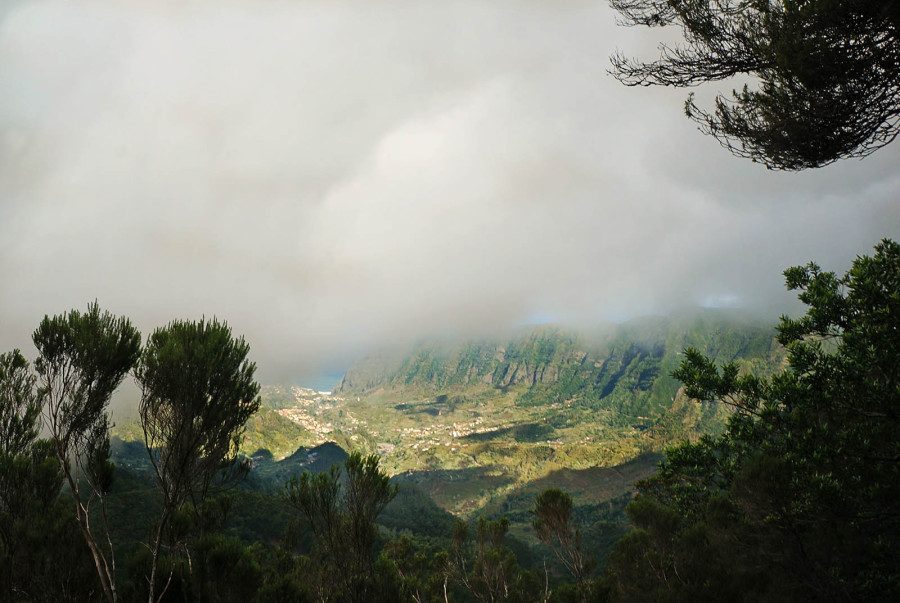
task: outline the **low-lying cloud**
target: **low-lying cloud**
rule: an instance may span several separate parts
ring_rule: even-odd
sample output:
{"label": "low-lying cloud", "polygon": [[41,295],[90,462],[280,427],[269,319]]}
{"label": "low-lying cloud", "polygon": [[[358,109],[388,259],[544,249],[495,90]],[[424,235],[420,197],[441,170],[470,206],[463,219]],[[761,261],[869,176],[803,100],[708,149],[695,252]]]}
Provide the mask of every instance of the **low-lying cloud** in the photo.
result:
{"label": "low-lying cloud", "polygon": [[779,274],[787,266],[812,260],[839,271],[883,237],[900,235],[900,145],[870,157],[802,174],[775,173],[729,155],[682,116],[683,91],[624,88],[605,72],[615,48],[650,57],[655,43],[646,33],[615,27],[615,14],[601,2],[410,2],[214,1],[131,3],[98,1],[6,3],[0,17],[0,348],[30,348],[28,337],[42,316],[85,307],[90,300],[130,318],[146,333],[172,319],[217,315],[249,339],[263,381],[300,380],[338,370],[368,349],[433,333],[475,335],[550,315],[567,323],[590,323],[702,304],[734,305],[772,314],[792,306]]}

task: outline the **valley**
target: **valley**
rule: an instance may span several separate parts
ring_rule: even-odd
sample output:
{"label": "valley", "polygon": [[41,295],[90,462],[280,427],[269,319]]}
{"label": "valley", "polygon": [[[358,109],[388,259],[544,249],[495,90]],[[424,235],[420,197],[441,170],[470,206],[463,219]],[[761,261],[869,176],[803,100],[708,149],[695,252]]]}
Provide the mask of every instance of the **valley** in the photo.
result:
{"label": "valley", "polygon": [[[241,450],[252,467],[237,503],[239,516],[256,517],[256,506],[270,505],[269,524],[247,519],[233,533],[245,538],[274,538],[284,530],[284,511],[275,501],[286,480],[300,472],[323,472],[355,451],[379,456],[380,465],[401,488],[401,496],[386,509],[380,524],[387,534],[413,533],[441,539],[451,536],[453,516],[467,520],[508,517],[510,535],[534,550],[542,551],[531,526],[531,510],[539,493],[550,487],[569,492],[589,546],[601,559],[616,540],[630,529],[623,510],[633,495],[635,482],[653,475],[667,445],[723,430],[729,412],[725,406],[690,400],[670,373],[679,365],[683,348],[694,347],[719,362],[735,362],[743,370],[769,375],[783,365],[784,355],[770,326],[718,311],[687,317],[643,319],[590,332],[569,330],[553,326],[526,327],[505,338],[462,342],[426,341],[406,350],[374,353],[352,365],[330,393],[291,385],[263,385],[260,410],[246,424]],[[113,460],[127,471],[150,475],[138,425],[127,422],[114,428]]]}
{"label": "valley", "polygon": [[[712,311],[687,318],[639,320],[590,333],[545,326],[525,328],[504,340],[423,343],[404,353],[373,354],[352,366],[331,393],[292,386],[263,386],[263,407],[248,425],[244,446],[247,455],[265,447],[276,460],[286,458],[301,446],[308,448],[332,441],[345,450],[379,454],[383,468],[397,479],[418,485],[441,507],[459,516],[469,516],[482,510],[511,508],[509,500],[544,479],[566,490],[574,472],[620,467],[639,459],[655,459],[668,444],[723,429],[728,409],[687,399],[669,374],[677,367],[683,347],[696,347],[720,362],[733,362],[759,373],[772,373],[783,361],[783,351],[775,344],[771,327]],[[647,461],[632,479],[606,492],[606,485],[584,490],[580,500],[597,502],[629,492],[634,481],[652,473],[656,463]]]}

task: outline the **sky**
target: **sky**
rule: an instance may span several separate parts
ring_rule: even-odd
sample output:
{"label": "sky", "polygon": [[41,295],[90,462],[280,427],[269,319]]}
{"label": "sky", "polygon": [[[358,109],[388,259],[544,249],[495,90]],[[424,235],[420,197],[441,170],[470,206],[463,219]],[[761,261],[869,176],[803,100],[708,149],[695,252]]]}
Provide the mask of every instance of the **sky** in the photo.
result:
{"label": "sky", "polygon": [[[871,156],[801,173],[774,172],[730,154],[683,116],[684,90],[624,87],[607,73],[615,50],[650,60],[663,32],[620,27],[604,0],[341,1],[301,0],[0,0],[0,352],[17,347],[34,357],[30,335],[43,316],[84,308],[95,298],[105,310],[128,317],[145,335],[172,320],[217,316],[246,338],[261,382],[294,382],[322,387],[359,356],[386,345],[434,335],[475,336],[534,321],[586,325],[697,306],[732,306],[775,317],[799,307],[783,285],[783,268],[811,261],[840,272],[884,237],[900,237],[900,142]],[[744,84],[735,80],[696,89],[701,100]]]}

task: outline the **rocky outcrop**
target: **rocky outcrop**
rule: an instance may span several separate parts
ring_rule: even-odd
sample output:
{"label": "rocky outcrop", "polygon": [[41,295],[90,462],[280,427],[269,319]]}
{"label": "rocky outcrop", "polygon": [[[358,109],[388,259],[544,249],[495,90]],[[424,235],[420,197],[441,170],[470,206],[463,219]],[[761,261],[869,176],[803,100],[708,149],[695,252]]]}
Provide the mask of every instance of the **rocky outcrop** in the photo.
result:
{"label": "rocky outcrop", "polygon": [[668,376],[677,367],[683,347],[694,347],[722,362],[745,358],[758,364],[778,361],[773,346],[773,329],[764,324],[705,316],[698,319],[680,320],[656,318],[628,323],[590,335],[548,326],[536,327],[501,341],[470,341],[452,346],[435,344],[420,345],[403,358],[371,356],[350,368],[336,387],[336,393],[362,395],[380,388],[399,390],[409,388],[451,395],[466,388],[489,386],[520,391],[522,403],[537,403],[577,399],[593,408],[614,410],[642,416],[662,404],[671,404],[676,384]]}

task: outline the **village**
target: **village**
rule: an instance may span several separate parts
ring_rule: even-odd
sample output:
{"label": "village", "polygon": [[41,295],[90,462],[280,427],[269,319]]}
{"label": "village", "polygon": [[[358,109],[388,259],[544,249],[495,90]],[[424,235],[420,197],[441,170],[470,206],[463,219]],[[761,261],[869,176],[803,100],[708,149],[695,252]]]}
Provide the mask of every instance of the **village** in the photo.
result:
{"label": "village", "polygon": [[336,431],[344,432],[353,441],[358,440],[358,433],[363,431],[378,440],[376,446],[379,453],[388,453],[399,447],[425,452],[439,446],[449,448],[450,452],[469,447],[469,443],[461,440],[468,436],[492,433],[513,427],[512,423],[489,424],[483,416],[476,416],[470,421],[447,423],[430,421],[427,425],[411,426],[396,426],[387,433],[370,429],[367,421],[358,418],[348,411],[346,399],[327,392],[321,392],[293,386],[290,390],[295,406],[276,410],[280,415],[298,424],[311,433],[317,445],[333,439]]}

